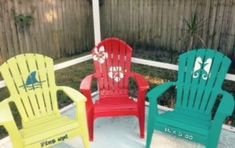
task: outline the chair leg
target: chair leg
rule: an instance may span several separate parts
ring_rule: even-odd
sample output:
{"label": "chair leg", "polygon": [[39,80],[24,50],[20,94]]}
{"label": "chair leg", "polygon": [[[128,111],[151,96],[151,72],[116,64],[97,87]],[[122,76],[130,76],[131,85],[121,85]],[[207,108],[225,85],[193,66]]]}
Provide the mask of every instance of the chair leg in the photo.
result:
{"label": "chair leg", "polygon": [[217,148],[218,146],[220,136],[222,125],[222,124],[221,122],[221,126],[220,126],[215,130],[211,131],[211,134],[209,134],[208,143],[206,147],[209,148]]}
{"label": "chair leg", "polygon": [[89,136],[90,141],[93,141],[94,133],[94,113],[93,109],[89,111],[88,116],[88,122]]}
{"label": "chair leg", "polygon": [[85,147],[86,148],[90,148],[89,133],[88,125],[87,122],[84,122],[82,126],[83,131],[82,132],[82,137],[83,143]]}
{"label": "chair leg", "polygon": [[149,109],[148,116],[148,120],[147,127],[148,125],[147,130],[147,135],[146,148],[150,148],[151,143],[152,139],[152,137],[154,130],[154,124],[155,118],[153,113],[154,112],[150,110],[151,109],[153,108],[151,108]]}
{"label": "chair leg", "polygon": [[82,137],[83,143],[85,148],[90,148],[90,143],[88,133],[86,135],[85,133]]}
{"label": "chair leg", "polygon": [[216,119],[213,120],[215,121],[212,125],[209,133],[208,142],[206,147],[209,148],[217,148],[218,146],[219,141],[221,132],[222,126],[225,120],[226,116],[224,116],[221,114],[219,114]]}
{"label": "chair leg", "polygon": [[83,130],[81,135],[82,137],[83,143],[85,148],[90,148],[90,144],[88,130],[84,130],[87,129],[87,124],[86,122],[83,126],[82,124],[82,128]]}
{"label": "chair leg", "polygon": [[22,148],[24,147],[23,142],[16,126],[15,123],[11,123],[13,122],[9,123],[8,123],[5,125],[4,126],[8,132],[10,137],[12,141],[12,144],[14,148],[16,147],[18,148]]}
{"label": "chair leg", "polygon": [[141,138],[144,138],[145,136],[145,110],[143,107],[139,112],[139,119],[138,117],[139,121],[140,135]]}
{"label": "chair leg", "polygon": [[151,143],[152,139],[152,137],[154,129],[153,124],[148,124],[147,135],[146,148],[150,148]]}
{"label": "chair leg", "polygon": [[88,135],[89,131],[88,126],[87,114],[86,110],[85,103],[79,103],[81,104],[77,104],[77,117],[79,124],[80,122],[81,131],[81,135],[85,148],[90,148],[89,139],[89,133]]}

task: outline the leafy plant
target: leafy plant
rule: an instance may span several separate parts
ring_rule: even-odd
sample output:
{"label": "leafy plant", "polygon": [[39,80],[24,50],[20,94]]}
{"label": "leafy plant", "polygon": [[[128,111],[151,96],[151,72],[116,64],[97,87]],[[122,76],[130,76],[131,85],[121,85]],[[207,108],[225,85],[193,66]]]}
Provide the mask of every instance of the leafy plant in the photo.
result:
{"label": "leafy plant", "polygon": [[22,32],[28,29],[32,23],[33,19],[34,18],[30,15],[26,15],[20,14],[19,15],[15,15],[14,17],[15,23],[19,30],[20,31]]}
{"label": "leafy plant", "polygon": [[[195,11],[191,16],[189,20],[184,19],[184,21],[186,24],[186,29],[187,33],[185,37],[184,36],[183,41],[187,40],[188,44],[187,42],[188,47],[187,45],[187,50],[191,49],[195,47],[195,42],[198,41],[202,44],[202,47],[206,47],[205,41],[203,39],[199,34],[199,33],[202,28],[202,27],[206,20],[200,19],[199,19],[197,14]],[[188,41],[189,38],[189,43]]]}

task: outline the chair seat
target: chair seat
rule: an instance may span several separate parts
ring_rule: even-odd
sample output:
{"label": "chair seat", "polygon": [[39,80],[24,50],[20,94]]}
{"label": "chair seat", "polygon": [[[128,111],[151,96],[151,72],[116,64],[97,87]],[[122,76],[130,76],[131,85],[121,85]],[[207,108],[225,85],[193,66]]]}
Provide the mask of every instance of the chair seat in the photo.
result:
{"label": "chair seat", "polygon": [[53,116],[55,117],[47,118],[42,118],[37,121],[37,120],[31,122],[30,126],[27,126],[20,131],[23,137],[24,137],[24,141],[25,145],[29,145],[35,143],[41,142],[47,140],[51,138],[53,139],[53,138],[62,134],[62,135],[66,136],[66,133],[70,132],[74,130],[74,132],[78,130],[79,130],[79,125],[77,121],[67,118],[69,117],[63,116]]}
{"label": "chair seat", "polygon": [[162,124],[166,125],[166,127],[169,126],[176,129],[181,130],[183,131],[191,134],[194,135],[208,136],[208,132],[210,128],[211,124],[211,122],[210,117],[209,117],[206,115],[190,112],[186,110],[185,111],[184,113],[179,110],[175,110],[175,111],[164,113],[159,116],[156,120],[157,120],[156,126],[157,128],[157,125]]}
{"label": "chair seat", "polygon": [[95,103],[94,108],[95,116],[99,117],[100,116],[106,116],[106,112],[107,114],[107,116],[120,115],[129,115],[134,114],[132,115],[137,115],[138,111],[137,104],[137,102],[132,99],[128,97],[124,98],[102,98],[98,101]]}

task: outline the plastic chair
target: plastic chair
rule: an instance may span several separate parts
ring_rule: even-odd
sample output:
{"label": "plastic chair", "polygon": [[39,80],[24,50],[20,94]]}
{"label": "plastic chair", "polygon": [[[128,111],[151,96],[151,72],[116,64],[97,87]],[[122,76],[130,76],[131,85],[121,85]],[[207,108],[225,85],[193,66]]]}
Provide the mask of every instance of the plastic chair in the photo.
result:
{"label": "plastic chair", "polygon": [[[50,147],[67,139],[69,139],[79,135],[82,137],[85,147],[89,148],[89,140],[87,124],[85,104],[86,98],[79,92],[72,88],[64,86],[56,86],[55,81],[53,61],[51,58],[37,54],[23,54],[12,58],[2,64],[0,68],[1,74],[5,81],[10,93],[10,97],[0,102],[0,125],[4,126],[8,132],[13,144],[13,147],[18,148],[25,148]],[[57,91],[62,91],[76,103],[77,115],[76,119],[71,119],[65,116],[62,116],[58,108],[57,95],[56,96]],[[21,120],[23,127],[21,130],[18,129],[12,115],[9,105],[12,101],[16,106],[20,114]]]}

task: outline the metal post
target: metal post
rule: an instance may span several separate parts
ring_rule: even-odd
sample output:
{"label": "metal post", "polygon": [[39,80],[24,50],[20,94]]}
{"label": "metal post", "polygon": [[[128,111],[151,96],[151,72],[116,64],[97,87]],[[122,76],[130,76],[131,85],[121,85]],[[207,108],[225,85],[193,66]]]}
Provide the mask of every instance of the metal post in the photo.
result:
{"label": "metal post", "polygon": [[101,41],[101,37],[100,24],[100,19],[99,4],[99,0],[92,0],[93,17],[93,19],[94,33],[95,45],[96,45]]}

